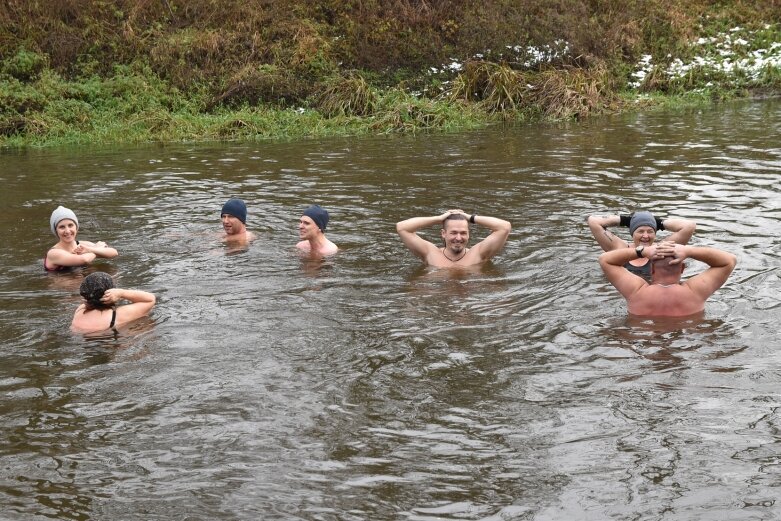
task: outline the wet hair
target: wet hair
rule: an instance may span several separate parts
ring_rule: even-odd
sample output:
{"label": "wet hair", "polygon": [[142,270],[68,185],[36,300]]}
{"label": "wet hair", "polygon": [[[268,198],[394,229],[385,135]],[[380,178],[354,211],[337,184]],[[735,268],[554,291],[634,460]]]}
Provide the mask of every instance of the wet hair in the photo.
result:
{"label": "wet hair", "polygon": [[112,308],[112,305],[103,303],[101,300],[106,290],[111,289],[115,287],[111,276],[103,272],[95,272],[88,275],[83,281],[80,286],[80,295],[86,300],[85,305],[88,310],[98,309],[99,310]]}
{"label": "wet hair", "polygon": [[459,213],[450,213],[442,222],[442,226],[443,230],[446,226],[446,221],[462,220],[467,221],[469,220],[467,216]]}

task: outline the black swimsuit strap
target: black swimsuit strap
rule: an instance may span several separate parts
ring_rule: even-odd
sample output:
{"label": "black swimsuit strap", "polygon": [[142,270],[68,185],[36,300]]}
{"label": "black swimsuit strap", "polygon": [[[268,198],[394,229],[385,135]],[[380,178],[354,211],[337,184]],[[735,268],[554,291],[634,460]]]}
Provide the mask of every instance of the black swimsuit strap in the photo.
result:
{"label": "black swimsuit strap", "polygon": [[109,328],[113,328],[115,323],[116,315],[116,308],[113,308],[112,311],[112,316]]}

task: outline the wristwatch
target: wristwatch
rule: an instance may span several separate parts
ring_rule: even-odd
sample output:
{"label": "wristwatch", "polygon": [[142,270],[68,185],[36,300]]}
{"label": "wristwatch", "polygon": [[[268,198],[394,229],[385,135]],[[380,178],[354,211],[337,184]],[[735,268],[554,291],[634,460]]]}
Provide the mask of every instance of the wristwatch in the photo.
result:
{"label": "wristwatch", "polygon": [[644,245],[643,247],[642,245],[635,248],[635,251],[638,258],[642,258],[643,257]]}

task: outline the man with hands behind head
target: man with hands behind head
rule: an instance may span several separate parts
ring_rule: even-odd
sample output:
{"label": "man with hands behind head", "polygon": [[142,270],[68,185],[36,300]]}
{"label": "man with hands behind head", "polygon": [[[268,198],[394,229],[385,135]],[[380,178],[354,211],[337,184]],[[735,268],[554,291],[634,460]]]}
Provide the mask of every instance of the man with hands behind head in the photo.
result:
{"label": "man with hands behind head", "polygon": [[[414,254],[419,257],[430,266],[439,267],[468,266],[479,264],[488,260],[498,253],[505,244],[511,230],[511,224],[506,220],[474,214],[469,215],[459,209],[451,209],[440,215],[427,217],[415,217],[396,223],[396,230],[405,246]],[[441,236],[444,242],[444,247],[439,247],[417,235],[417,230],[441,224]],[[469,240],[469,223],[486,227],[491,230],[490,235],[470,248],[466,246]]]}
{"label": "man with hands behind head", "polygon": [[[715,248],[687,246],[667,241],[639,248],[621,248],[603,253],[598,260],[609,282],[626,298],[629,313],[638,316],[683,317],[703,312],[706,300],[724,284],[736,265],[736,259],[734,255]],[[651,264],[651,283],[647,282],[642,278],[627,271],[623,265],[633,258],[647,258]],[[685,266],[683,262],[688,257],[710,265],[707,270],[681,283],[681,276]]]}

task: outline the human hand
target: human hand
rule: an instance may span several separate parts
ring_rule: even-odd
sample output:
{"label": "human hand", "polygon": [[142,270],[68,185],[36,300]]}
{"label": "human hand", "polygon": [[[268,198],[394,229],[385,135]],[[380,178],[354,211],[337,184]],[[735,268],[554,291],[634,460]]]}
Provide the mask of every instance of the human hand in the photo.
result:
{"label": "human hand", "polygon": [[669,262],[670,265],[680,264],[682,262],[688,257],[687,248],[684,244],[669,243],[673,245],[673,255],[674,259]]}
{"label": "human hand", "polygon": [[451,209],[445,212],[440,216],[442,220],[446,219],[449,215],[455,214],[459,214],[463,215],[468,216],[463,210],[459,209]]}
{"label": "human hand", "polygon": [[105,291],[103,296],[100,301],[106,304],[116,304],[121,298],[122,292],[123,290],[119,288],[112,288]]}
{"label": "human hand", "polygon": [[73,253],[77,255],[81,255],[88,252],[89,251],[85,248],[87,247],[82,244],[79,244],[74,248]]}
{"label": "human hand", "polygon": [[107,244],[103,241],[99,241],[95,243],[95,247],[99,248],[103,248],[107,247]]}
{"label": "human hand", "polygon": [[687,257],[684,245],[677,244],[671,241],[663,241],[654,246],[655,250],[655,258],[665,258],[672,257],[672,261],[668,262],[672,265],[680,263]]}

